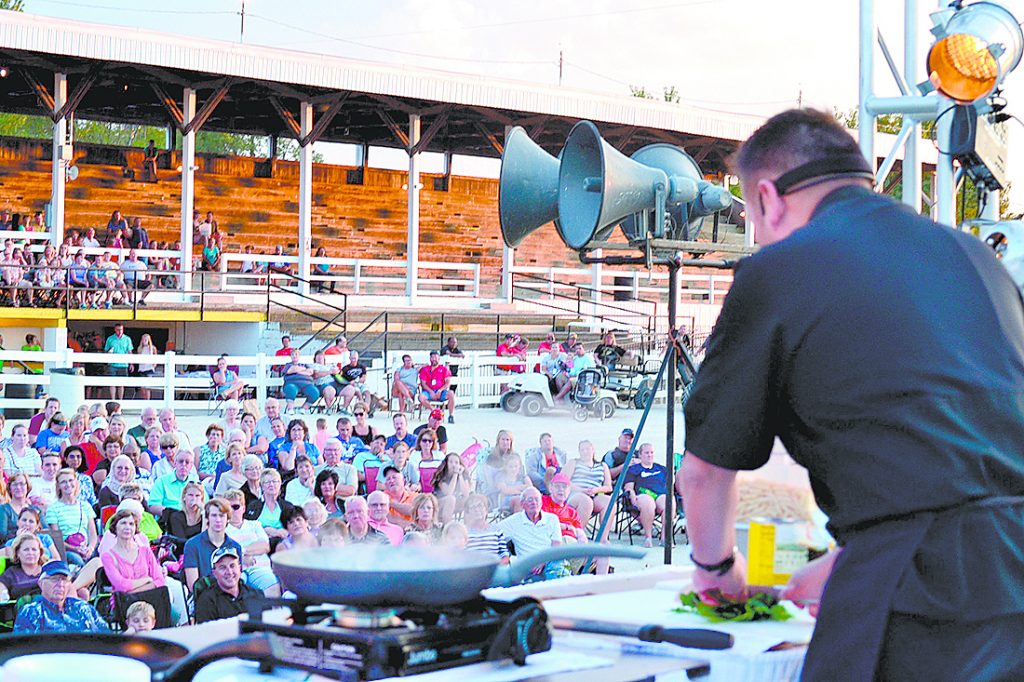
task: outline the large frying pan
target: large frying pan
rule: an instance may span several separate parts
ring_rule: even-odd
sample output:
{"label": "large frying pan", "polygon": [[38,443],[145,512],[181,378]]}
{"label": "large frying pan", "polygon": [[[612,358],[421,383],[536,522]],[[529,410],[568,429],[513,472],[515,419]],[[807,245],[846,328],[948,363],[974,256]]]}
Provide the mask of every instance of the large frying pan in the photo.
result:
{"label": "large frying pan", "polygon": [[[241,658],[249,660],[262,660],[273,654],[273,641],[265,634],[250,634],[215,644],[190,654],[186,648],[176,643],[147,636],[128,636],[110,633],[41,633],[3,636],[0,648],[0,665],[13,658],[44,654],[97,654],[111,657],[110,667],[111,677],[119,682],[134,682],[134,676],[127,679],[118,673],[117,658],[126,658],[141,662],[149,667],[151,682],[190,682],[201,668],[214,661],[226,658]],[[75,680],[74,671],[66,671],[66,679]]]}
{"label": "large frying pan", "polygon": [[456,551],[449,548],[378,545],[352,545],[333,548],[315,548],[289,551],[272,556],[273,568],[283,585],[304,600],[358,606],[446,606],[478,598],[482,590],[489,587],[510,586],[522,582],[535,566],[555,560],[600,556],[642,558],[646,553],[639,549],[598,544],[555,547],[520,557],[510,566],[501,566],[493,555],[472,551]]}

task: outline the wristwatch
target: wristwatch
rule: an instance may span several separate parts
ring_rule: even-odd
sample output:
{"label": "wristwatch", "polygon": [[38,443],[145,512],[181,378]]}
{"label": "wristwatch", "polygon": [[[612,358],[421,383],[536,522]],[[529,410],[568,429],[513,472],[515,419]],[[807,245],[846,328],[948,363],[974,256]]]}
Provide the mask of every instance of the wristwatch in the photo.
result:
{"label": "wristwatch", "polygon": [[727,558],[715,564],[704,564],[696,560],[691,552],[690,557],[691,562],[698,568],[706,572],[716,574],[719,576],[724,576],[729,572],[735,563],[736,559],[736,548],[734,547]]}

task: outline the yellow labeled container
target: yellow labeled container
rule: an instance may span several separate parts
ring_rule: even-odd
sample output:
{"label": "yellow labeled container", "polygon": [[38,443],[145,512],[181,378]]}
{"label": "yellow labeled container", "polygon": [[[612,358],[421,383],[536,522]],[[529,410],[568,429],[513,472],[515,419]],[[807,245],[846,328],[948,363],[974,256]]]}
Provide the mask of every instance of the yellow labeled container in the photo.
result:
{"label": "yellow labeled container", "polygon": [[800,542],[804,524],[791,519],[759,519],[750,521],[747,542],[748,584],[769,586],[784,585],[793,573],[808,562],[808,547]]}

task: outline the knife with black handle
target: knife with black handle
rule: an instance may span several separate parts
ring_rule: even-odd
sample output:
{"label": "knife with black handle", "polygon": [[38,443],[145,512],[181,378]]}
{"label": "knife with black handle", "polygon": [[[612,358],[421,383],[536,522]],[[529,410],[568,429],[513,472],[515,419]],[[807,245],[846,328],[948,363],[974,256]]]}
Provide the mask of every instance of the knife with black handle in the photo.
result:
{"label": "knife with black handle", "polygon": [[639,626],[599,621],[554,617],[550,617],[550,623],[554,628],[609,635],[635,637],[642,641],[659,643],[664,642],[688,648],[719,650],[731,648],[734,643],[733,635],[715,630],[692,628],[668,628],[653,624]]}

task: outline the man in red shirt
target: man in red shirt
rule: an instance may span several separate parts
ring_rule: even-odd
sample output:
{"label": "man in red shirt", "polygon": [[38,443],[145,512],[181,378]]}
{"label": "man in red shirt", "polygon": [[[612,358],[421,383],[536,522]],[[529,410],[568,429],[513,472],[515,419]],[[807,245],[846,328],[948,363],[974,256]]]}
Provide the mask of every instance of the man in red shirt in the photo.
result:
{"label": "man in red shirt", "polygon": [[281,338],[282,347],[276,351],[275,356],[290,356],[291,352],[291,337],[286,335]]}
{"label": "man in red shirt", "polygon": [[580,517],[576,509],[567,504],[571,488],[571,481],[566,474],[559,472],[552,477],[549,486],[550,494],[542,497],[542,511],[553,514],[558,518],[564,541],[579,543],[585,543],[587,539]]}
{"label": "man in red shirt", "polygon": [[447,401],[449,415],[448,424],[454,424],[455,397],[454,392],[450,390],[451,373],[447,366],[439,363],[439,351],[431,350],[429,357],[429,363],[419,370],[419,378],[421,390],[419,398],[424,408],[430,408],[430,401]]}
{"label": "man in red shirt", "polygon": [[[549,485],[550,494],[542,497],[542,511],[552,514],[557,517],[564,543],[587,543],[588,539],[580,517],[576,509],[569,505],[568,501],[571,491],[571,480],[564,472],[558,472],[552,478]],[[600,557],[593,559],[597,574],[607,574],[609,569],[609,561],[607,557]],[[582,567],[582,562],[572,562],[574,572]]]}
{"label": "man in red shirt", "polygon": [[[521,340],[517,334],[507,333],[503,342],[497,347],[496,354],[500,357],[516,357],[521,360],[525,360],[525,352],[521,350],[519,345]],[[525,364],[498,364],[497,368],[503,371],[513,373],[520,373],[525,372]]]}

